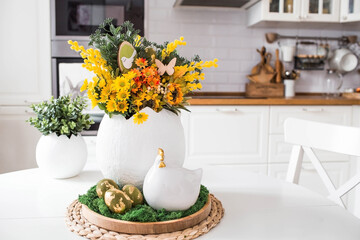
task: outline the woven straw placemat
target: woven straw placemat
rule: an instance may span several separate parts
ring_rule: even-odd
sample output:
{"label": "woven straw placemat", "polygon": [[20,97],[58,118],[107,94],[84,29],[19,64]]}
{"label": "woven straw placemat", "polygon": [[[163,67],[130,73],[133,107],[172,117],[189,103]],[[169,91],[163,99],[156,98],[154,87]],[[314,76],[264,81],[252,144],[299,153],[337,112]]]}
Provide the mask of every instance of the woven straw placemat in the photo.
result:
{"label": "woven straw placemat", "polygon": [[224,214],[224,209],[220,201],[211,194],[210,195],[211,204],[212,204],[210,213],[208,217],[204,220],[198,224],[191,228],[180,231],[170,233],[166,233],[155,235],[133,235],[115,232],[104,229],[97,226],[91,223],[84,218],[81,213],[82,204],[76,200],[67,208],[67,213],[65,221],[69,229],[79,235],[91,239],[116,240],[126,240],[130,239],[137,240],[157,240],[164,239],[171,240],[194,239],[208,232],[217,225],[220,221]]}

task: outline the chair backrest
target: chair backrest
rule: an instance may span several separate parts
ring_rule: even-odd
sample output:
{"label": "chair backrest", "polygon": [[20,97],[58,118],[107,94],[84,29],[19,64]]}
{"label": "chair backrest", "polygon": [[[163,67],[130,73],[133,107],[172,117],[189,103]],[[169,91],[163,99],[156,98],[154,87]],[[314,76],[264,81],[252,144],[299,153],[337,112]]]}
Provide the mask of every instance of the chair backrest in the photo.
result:
{"label": "chair backrest", "polygon": [[298,184],[304,153],[308,156],[324,184],[329,192],[329,198],[337,203],[341,206],[345,207],[341,197],[360,183],[360,173],[358,173],[336,189],[329,176],[314,152],[313,149],[323,150],[355,156],[360,156],[360,128],[317,122],[293,118],[289,118],[285,120],[284,129],[285,142],[290,143],[294,145],[291,153],[287,175],[287,181]]}
{"label": "chair backrest", "polygon": [[305,146],[321,150],[324,150],[339,153],[356,156],[360,156],[360,128],[354,127],[331,124],[293,118],[289,118],[285,120],[284,126],[285,130],[284,136],[286,142],[298,145]]}

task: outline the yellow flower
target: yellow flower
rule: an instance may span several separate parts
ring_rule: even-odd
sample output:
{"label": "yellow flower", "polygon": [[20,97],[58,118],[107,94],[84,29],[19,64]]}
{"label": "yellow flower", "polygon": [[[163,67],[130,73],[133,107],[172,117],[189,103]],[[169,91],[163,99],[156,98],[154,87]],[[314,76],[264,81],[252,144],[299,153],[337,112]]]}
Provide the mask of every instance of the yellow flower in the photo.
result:
{"label": "yellow flower", "polygon": [[108,112],[114,112],[117,106],[116,107],[116,103],[115,100],[109,100],[106,105],[106,108]]}
{"label": "yellow flower", "polygon": [[83,84],[81,88],[80,89],[81,92],[85,91],[86,90],[87,90],[88,85],[88,81],[89,80],[85,79]]}
{"label": "yellow flower", "polygon": [[109,85],[105,86],[101,91],[100,98],[100,102],[106,102],[108,100],[111,93],[111,90]]}
{"label": "yellow flower", "polygon": [[180,104],[183,100],[183,93],[181,89],[179,84],[171,83],[168,86],[168,91],[165,97],[166,97],[166,100],[172,105],[176,105]]}
{"label": "yellow flower", "polygon": [[116,110],[119,112],[123,113],[127,111],[128,107],[128,105],[126,101],[120,101],[117,105]]}
{"label": "yellow flower", "polygon": [[175,66],[174,69],[174,74],[172,75],[174,79],[175,78],[179,78],[183,76],[188,70],[188,69],[187,65],[183,65],[185,66]]}
{"label": "yellow flower", "polygon": [[122,90],[123,89],[128,89],[130,86],[130,84],[128,80],[124,77],[117,77],[115,80],[114,84],[114,88],[118,91]]}
{"label": "yellow flower", "polygon": [[174,42],[172,42],[168,43],[166,49],[163,49],[162,52],[162,59],[163,59],[168,56],[176,49],[178,45],[186,45],[186,42],[185,42],[183,37],[180,37],[180,40],[174,40]]}
{"label": "yellow flower", "polygon": [[99,82],[98,86],[101,88],[102,88],[106,85],[106,81],[103,79],[102,78]]}
{"label": "yellow flower", "polygon": [[128,91],[127,91],[121,90],[123,91],[119,91],[117,94],[117,99],[121,100],[125,100],[129,98],[130,94]]}
{"label": "yellow flower", "polygon": [[138,47],[141,43],[141,36],[137,35],[137,36],[135,40],[135,47]]}
{"label": "yellow flower", "polygon": [[218,61],[219,60],[215,58],[213,61],[206,61],[206,62],[202,64],[202,67],[208,68],[212,67],[216,67],[214,68],[218,67],[217,63]]}
{"label": "yellow flower", "polygon": [[134,100],[134,104],[138,107],[142,105],[143,103],[142,104],[143,99],[141,98]]}
{"label": "yellow flower", "polygon": [[139,112],[135,114],[134,117],[134,123],[138,124],[142,124],[144,122],[148,119],[148,115],[145,113],[141,113]]}

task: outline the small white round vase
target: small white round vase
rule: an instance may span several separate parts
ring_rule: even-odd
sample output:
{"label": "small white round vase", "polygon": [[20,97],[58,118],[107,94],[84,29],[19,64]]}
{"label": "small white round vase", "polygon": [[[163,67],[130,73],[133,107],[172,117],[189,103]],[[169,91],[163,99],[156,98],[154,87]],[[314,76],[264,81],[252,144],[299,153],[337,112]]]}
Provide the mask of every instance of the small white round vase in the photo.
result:
{"label": "small white round vase", "polygon": [[51,177],[56,178],[68,178],[73,177],[79,174],[84,167],[86,162],[87,156],[87,151],[86,144],[82,136],[78,135],[78,136],[71,135],[70,139],[64,135],[58,136],[54,133],[46,136],[42,135],[36,147],[36,160],[38,165],[41,170]]}
{"label": "small white round vase", "polygon": [[183,127],[179,116],[167,110],[163,110],[158,113],[149,108],[146,108],[141,111],[149,115],[147,121],[139,125],[133,122],[133,117],[127,120],[123,116],[117,115],[110,117],[106,114],[101,122],[98,132],[96,147],[96,157],[101,171],[105,178],[110,178],[117,182],[119,185],[132,184],[142,189],[142,187],[145,176],[152,165],[157,154],[158,148],[162,148],[166,155],[166,159],[170,159],[167,163],[169,166],[182,167],[185,156],[185,140]]}

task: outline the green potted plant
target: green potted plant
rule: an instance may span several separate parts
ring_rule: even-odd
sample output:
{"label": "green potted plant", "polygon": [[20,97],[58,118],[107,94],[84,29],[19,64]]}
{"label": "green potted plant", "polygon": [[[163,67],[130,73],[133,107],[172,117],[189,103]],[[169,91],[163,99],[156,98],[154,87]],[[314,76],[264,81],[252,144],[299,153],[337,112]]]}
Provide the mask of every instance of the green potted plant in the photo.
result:
{"label": "green potted plant", "polygon": [[52,98],[39,104],[34,104],[30,106],[37,116],[29,118],[28,122],[39,130],[43,135],[39,140],[36,149],[36,159],[38,166],[50,176],[56,178],[67,178],[75,176],[80,173],[86,163],[87,155],[86,143],[80,133],[83,129],[89,129],[93,122],[88,114],[82,113],[86,106],[85,100],[79,96],[72,100],[69,96],[62,96],[57,99]]}

